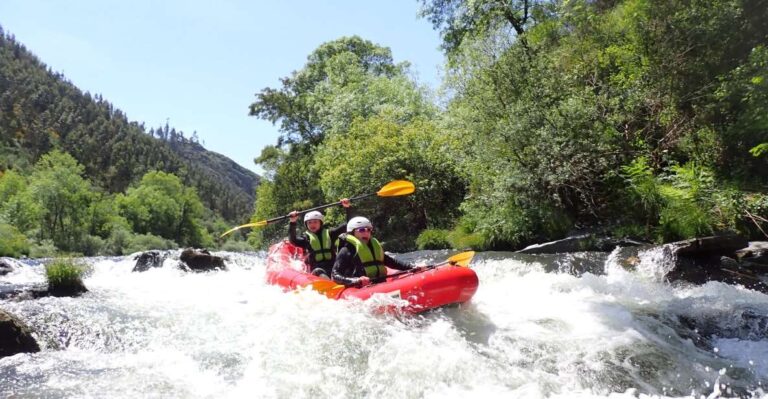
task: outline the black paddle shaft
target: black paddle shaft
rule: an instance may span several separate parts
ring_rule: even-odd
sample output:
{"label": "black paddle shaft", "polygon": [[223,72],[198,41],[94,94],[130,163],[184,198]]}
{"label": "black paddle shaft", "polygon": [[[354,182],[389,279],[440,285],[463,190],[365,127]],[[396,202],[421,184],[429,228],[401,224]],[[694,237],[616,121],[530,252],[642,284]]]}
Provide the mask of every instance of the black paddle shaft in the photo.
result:
{"label": "black paddle shaft", "polygon": [[[341,205],[341,201],[327,204],[304,210],[297,212],[298,216],[305,214],[309,212],[314,211],[325,209],[337,205]],[[266,220],[267,224],[288,219],[291,215],[283,215],[285,216],[280,216]],[[376,193],[370,193],[349,198],[349,201],[354,201],[373,196],[378,194]]]}

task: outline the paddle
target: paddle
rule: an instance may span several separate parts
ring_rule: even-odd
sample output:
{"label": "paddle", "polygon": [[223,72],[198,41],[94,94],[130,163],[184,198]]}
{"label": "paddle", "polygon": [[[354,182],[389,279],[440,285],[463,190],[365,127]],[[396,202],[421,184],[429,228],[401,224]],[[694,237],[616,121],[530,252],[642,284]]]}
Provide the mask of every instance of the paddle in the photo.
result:
{"label": "paddle", "polygon": [[339,284],[334,281],[328,280],[319,280],[313,282],[310,284],[313,290],[325,295],[329,298],[335,298],[346,286]]}
{"label": "paddle", "polygon": [[[375,193],[365,194],[350,198],[350,202],[377,195],[381,197],[391,197],[408,195],[414,192],[415,188],[414,184],[408,181],[402,180],[396,180],[387,184]],[[242,228],[251,227],[262,227],[275,222],[287,219],[291,216],[287,215],[251,223],[235,227],[220,235],[220,239],[227,235]],[[331,203],[302,211],[298,214],[303,214],[309,212],[323,209],[337,205],[341,205],[341,201],[337,202]]]}
{"label": "paddle", "polygon": [[[463,267],[468,267],[475,253],[474,251],[467,251],[455,255],[442,262],[435,264],[422,267],[417,270],[407,270],[389,275],[386,277],[393,277],[405,274],[419,272],[435,268],[447,264]],[[318,280],[320,281],[315,281],[310,284],[314,290],[325,295],[329,298],[336,298],[340,292],[344,290],[346,286],[337,283],[333,281],[325,280]]]}
{"label": "paddle", "polygon": [[[475,253],[474,251],[467,251],[455,255],[449,258],[445,261],[435,264],[423,267],[416,271],[417,272],[423,271],[435,268],[446,264],[450,264],[454,266],[468,267]],[[407,271],[398,272],[387,276],[387,278],[406,274],[410,273],[414,273],[414,270],[405,270]]]}

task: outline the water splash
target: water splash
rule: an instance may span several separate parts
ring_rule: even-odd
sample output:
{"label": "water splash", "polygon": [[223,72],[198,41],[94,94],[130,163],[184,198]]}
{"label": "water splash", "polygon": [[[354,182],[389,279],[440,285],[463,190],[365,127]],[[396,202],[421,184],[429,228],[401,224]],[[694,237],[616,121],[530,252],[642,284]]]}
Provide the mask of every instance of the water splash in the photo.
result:
{"label": "water splash", "polygon": [[[505,253],[478,254],[472,264],[480,277],[481,287],[471,303],[414,317],[372,313],[370,302],[332,301],[310,290],[287,293],[264,283],[264,254],[219,254],[229,257],[229,271],[194,274],[176,269],[172,256],[163,267],[131,274],[134,261],[130,257],[88,259],[93,271],[84,281],[91,291],[80,298],[49,298],[20,302],[2,301],[0,305],[36,328],[43,352],[0,359],[0,397],[276,397],[370,397],[383,398],[492,396],[497,397],[689,397],[762,395],[766,382],[766,337],[763,320],[768,318],[768,296],[716,282],[697,287],[672,286],[655,277],[664,271],[631,273],[615,265],[611,257],[567,256],[534,257]],[[41,265],[27,265],[0,280],[8,284],[30,284],[43,281]],[[445,253],[410,253],[411,261],[426,262],[446,257]],[[578,268],[577,276],[567,273]]]}

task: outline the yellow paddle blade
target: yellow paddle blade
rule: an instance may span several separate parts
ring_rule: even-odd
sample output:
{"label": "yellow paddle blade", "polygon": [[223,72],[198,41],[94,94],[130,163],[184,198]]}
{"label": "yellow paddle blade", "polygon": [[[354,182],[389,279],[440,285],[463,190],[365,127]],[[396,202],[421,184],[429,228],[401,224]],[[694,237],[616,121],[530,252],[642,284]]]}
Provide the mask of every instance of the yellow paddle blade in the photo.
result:
{"label": "yellow paddle blade", "polygon": [[313,282],[310,284],[314,290],[320,293],[324,294],[329,298],[335,298],[338,294],[341,291],[346,287],[333,281],[327,280],[319,280]]}
{"label": "yellow paddle blade", "polygon": [[263,220],[258,222],[250,223],[235,227],[231,229],[220,235],[220,239],[227,235],[242,228],[251,227],[262,227],[267,225],[267,221]]}
{"label": "yellow paddle blade", "polygon": [[410,194],[415,191],[415,186],[412,182],[403,180],[396,180],[387,184],[380,189],[376,194],[383,197],[401,196]]}
{"label": "yellow paddle blade", "polygon": [[466,251],[453,256],[446,261],[450,264],[463,267],[469,267],[469,263],[470,263],[475,253],[474,251]]}

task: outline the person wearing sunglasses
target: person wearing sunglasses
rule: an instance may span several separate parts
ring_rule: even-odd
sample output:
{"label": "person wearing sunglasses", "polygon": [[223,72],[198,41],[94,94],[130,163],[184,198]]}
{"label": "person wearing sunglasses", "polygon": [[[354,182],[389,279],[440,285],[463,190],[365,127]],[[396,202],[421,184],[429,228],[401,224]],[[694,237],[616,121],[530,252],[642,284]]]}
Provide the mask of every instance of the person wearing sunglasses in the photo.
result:
{"label": "person wearing sunglasses", "polygon": [[378,240],[372,236],[373,230],[373,225],[367,218],[358,216],[348,220],[346,234],[341,234],[339,238],[339,247],[332,271],[332,279],[338,283],[350,286],[359,287],[383,280],[387,277],[387,267],[399,270],[410,270],[418,267],[397,260],[384,253],[383,248]]}
{"label": "person wearing sunglasses", "polygon": [[[339,235],[344,233],[347,224],[342,224],[334,228],[330,229],[324,225],[324,215],[318,211],[313,211],[309,212],[304,215],[304,223],[306,230],[301,236],[297,236],[296,231],[296,227],[299,214],[296,210],[289,214],[290,219],[289,228],[289,241],[294,245],[303,249],[308,254],[306,259],[309,269],[313,275],[329,278],[335,259],[335,249],[333,243],[338,240]],[[347,212],[347,220],[349,220],[350,214],[350,199],[344,198],[340,202]]]}

